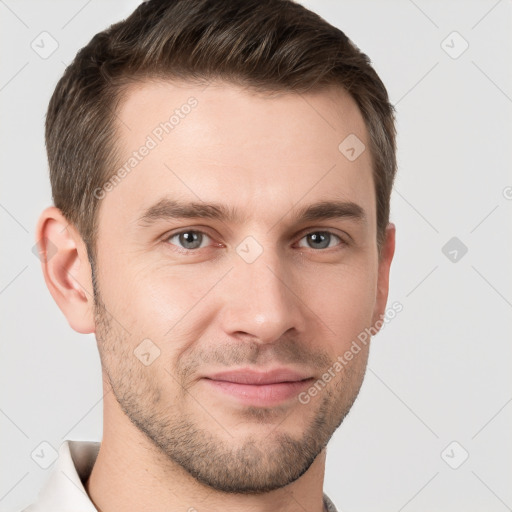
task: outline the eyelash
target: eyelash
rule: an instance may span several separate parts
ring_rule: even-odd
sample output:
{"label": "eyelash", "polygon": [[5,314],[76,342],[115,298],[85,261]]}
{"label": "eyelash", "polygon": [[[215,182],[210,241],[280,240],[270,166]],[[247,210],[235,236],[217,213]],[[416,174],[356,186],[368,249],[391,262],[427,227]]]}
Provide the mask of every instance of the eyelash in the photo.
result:
{"label": "eyelash", "polygon": [[[204,235],[212,240],[212,237],[207,233],[203,231],[194,229],[188,229],[173,233],[163,236],[163,242],[170,246],[175,245],[175,251],[184,254],[197,254],[202,249],[208,248],[206,247],[201,247],[193,249],[188,249],[181,247],[169,242],[169,240],[185,233],[194,233]],[[309,249],[315,252],[324,252],[328,250],[338,250],[348,245],[347,241],[339,235],[329,230],[321,230],[317,229],[317,230],[308,231],[301,236],[299,240],[300,241],[312,234],[327,234],[338,239],[340,243],[336,246],[319,249],[315,249],[310,247],[302,247],[302,249]],[[219,245],[217,242],[217,248]]]}

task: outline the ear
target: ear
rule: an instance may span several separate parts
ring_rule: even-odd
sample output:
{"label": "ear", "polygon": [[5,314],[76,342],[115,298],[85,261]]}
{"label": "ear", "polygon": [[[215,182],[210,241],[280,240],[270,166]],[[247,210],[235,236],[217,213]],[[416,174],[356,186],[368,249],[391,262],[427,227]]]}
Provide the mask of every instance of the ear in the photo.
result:
{"label": "ear", "polygon": [[391,263],[395,252],[395,241],[396,229],[394,224],[389,223],[386,229],[385,240],[382,247],[379,260],[376,301],[372,321],[372,326],[378,331],[382,325],[381,322],[378,323],[379,327],[375,327],[377,322],[383,318],[387,302],[389,287],[389,276]]}
{"label": "ear", "polygon": [[94,314],[94,305],[91,267],[88,259],[86,246],[76,228],[68,222],[59,209],[55,207],[49,207],[41,213],[36,230],[36,236],[43,273],[46,284],[53,298],[66,317],[71,327],[79,333],[91,333],[95,331]]}

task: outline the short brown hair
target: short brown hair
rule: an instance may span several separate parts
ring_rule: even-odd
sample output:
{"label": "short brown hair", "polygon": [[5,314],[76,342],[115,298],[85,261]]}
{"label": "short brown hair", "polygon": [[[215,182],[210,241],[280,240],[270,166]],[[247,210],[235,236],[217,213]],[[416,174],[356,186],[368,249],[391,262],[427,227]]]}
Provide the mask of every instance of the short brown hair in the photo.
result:
{"label": "short brown hair", "polygon": [[86,243],[90,258],[94,258],[98,200],[95,193],[116,171],[116,109],[125,87],[134,81],[153,78],[185,80],[200,84],[220,79],[264,92],[287,91],[302,93],[335,84],[347,90],[358,104],[368,129],[377,204],[377,245],[381,249],[389,219],[390,197],[396,170],[395,123],[394,112],[385,87],[366,56],[338,29],[293,0],[151,0],[141,4],[128,18],[97,34],[76,56],[58,83],[50,101],[46,121],[46,142],[54,204],[78,230]]}

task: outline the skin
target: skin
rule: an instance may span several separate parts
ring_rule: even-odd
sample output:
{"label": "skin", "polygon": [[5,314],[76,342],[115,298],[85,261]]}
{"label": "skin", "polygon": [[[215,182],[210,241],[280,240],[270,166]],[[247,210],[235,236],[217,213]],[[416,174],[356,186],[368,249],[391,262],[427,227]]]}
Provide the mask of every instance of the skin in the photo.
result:
{"label": "skin", "polygon": [[[347,414],[361,386],[368,356],[368,344],[306,405],[294,397],[269,406],[251,406],[213,388],[204,377],[222,369],[247,368],[262,370],[281,365],[301,372],[315,381],[348,349],[359,333],[375,324],[385,312],[390,268],[395,246],[395,226],[389,223],[380,259],[376,242],[376,205],[370,152],[366,150],[352,163],[337,149],[340,142],[353,133],[368,147],[368,134],[358,106],[346,92],[333,88],[305,94],[286,93],[271,97],[217,81],[206,87],[162,81],[131,85],[119,107],[118,135],[121,166],[155,128],[193,95],[199,103],[129,174],[100,201],[95,291],[92,286],[91,271],[83,239],[54,206],[43,211],[37,229],[38,240],[50,239],[58,252],[42,265],[45,279],[54,298],[75,331],[96,334],[103,369],[104,421],[102,446],[85,489],[100,511],[238,510],[271,511],[305,510],[321,512],[326,443]],[[186,202],[220,203],[237,210],[241,218],[228,220],[205,218],[160,219],[150,225],[139,221],[145,210],[165,197]],[[298,209],[325,200],[351,201],[363,208],[364,220],[347,217],[296,222]],[[149,339],[160,355],[147,367],[133,354],[142,341]],[[188,230],[205,233],[200,248],[183,251],[183,239],[175,235]],[[247,246],[251,255],[262,253],[250,264],[236,250],[250,235],[260,245]],[[318,248],[307,234],[331,232],[326,248]]]}

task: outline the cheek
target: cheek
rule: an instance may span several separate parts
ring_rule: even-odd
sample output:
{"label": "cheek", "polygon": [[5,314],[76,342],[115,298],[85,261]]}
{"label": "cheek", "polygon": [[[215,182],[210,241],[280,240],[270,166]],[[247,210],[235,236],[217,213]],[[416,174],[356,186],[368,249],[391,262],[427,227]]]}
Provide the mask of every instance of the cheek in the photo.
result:
{"label": "cheek", "polygon": [[371,325],[376,296],[376,285],[377,273],[371,264],[357,266],[341,267],[334,272],[327,273],[323,279],[318,276],[309,283],[305,283],[307,290],[307,303],[318,316],[322,322],[327,334],[335,340],[336,349],[340,350],[356,338],[358,334]]}
{"label": "cheek", "polygon": [[[103,276],[101,284],[103,298],[107,308],[135,338],[161,340],[168,339],[179,340],[180,344],[186,344],[188,339],[193,337],[200,330],[199,319],[203,326],[209,319],[208,312],[203,309],[209,292],[222,277],[223,271],[193,271],[192,265],[179,268],[168,267],[162,269],[157,265],[152,267],[147,266],[140,268],[136,266],[124,268],[124,272],[120,267]],[[196,313],[201,309],[202,317],[198,319]],[[190,324],[193,317],[194,323]]]}

